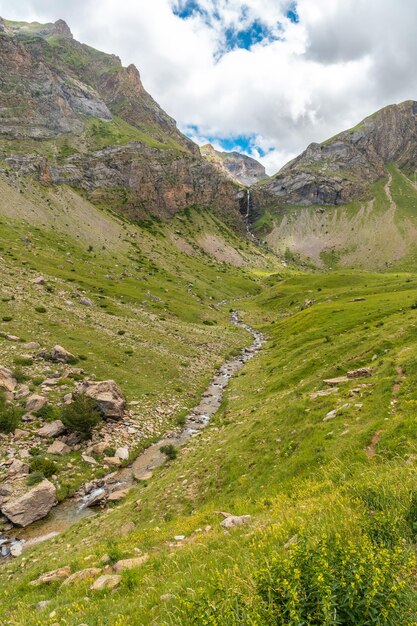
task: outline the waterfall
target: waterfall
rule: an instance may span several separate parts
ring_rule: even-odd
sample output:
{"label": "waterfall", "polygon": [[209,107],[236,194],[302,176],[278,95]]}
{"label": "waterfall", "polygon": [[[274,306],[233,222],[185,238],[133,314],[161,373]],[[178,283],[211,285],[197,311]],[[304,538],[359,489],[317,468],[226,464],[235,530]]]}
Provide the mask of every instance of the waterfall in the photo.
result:
{"label": "waterfall", "polygon": [[249,219],[250,211],[250,190],[248,187],[247,192],[247,208],[245,218],[248,222]]}

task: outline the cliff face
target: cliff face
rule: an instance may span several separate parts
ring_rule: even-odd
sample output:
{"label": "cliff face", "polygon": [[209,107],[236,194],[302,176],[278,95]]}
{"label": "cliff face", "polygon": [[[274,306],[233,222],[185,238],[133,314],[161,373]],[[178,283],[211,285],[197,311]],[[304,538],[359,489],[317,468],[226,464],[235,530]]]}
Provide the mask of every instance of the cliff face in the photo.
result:
{"label": "cliff face", "polygon": [[164,112],[143,87],[139,73],[135,66],[123,67],[118,57],[102,53],[74,40],[68,26],[61,20],[53,24],[23,24],[0,20],[0,60],[2,68],[0,79],[0,167],[12,174],[37,176],[46,184],[66,183],[84,190],[92,201],[106,201],[114,208],[128,213],[133,218],[143,218],[150,214],[166,217],[187,206],[195,204],[211,205],[217,211],[230,212],[232,219],[241,224],[239,209],[240,190],[202,158],[197,145],[180,133],[174,120]]}
{"label": "cliff face", "polygon": [[388,106],[365,119],[357,126],[336,136],[321,144],[313,143],[298,157],[288,164],[269,180],[257,186],[254,191],[259,206],[278,204],[292,204],[308,206],[314,204],[336,205],[345,203],[355,198],[365,196],[369,185],[385,175],[384,165],[392,161],[402,168],[414,168],[417,164],[417,133],[416,126],[417,102],[408,101],[401,104]]}
{"label": "cliff face", "polygon": [[235,151],[233,152],[224,152],[216,151],[210,143],[200,148],[201,153],[206,160],[214,165],[221,173],[237,183],[248,187],[263,179],[267,178],[264,166],[256,160],[252,158]]}

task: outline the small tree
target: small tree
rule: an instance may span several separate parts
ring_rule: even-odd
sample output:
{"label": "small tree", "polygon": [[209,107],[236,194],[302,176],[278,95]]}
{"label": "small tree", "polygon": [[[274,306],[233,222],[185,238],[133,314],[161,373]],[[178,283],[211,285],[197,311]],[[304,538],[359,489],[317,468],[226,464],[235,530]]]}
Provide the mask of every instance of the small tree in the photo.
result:
{"label": "small tree", "polygon": [[68,430],[75,432],[81,435],[86,439],[89,438],[94,427],[98,425],[102,419],[102,417],[97,407],[95,400],[84,394],[75,395],[73,402],[70,404],[65,406],[62,411],[62,421]]}

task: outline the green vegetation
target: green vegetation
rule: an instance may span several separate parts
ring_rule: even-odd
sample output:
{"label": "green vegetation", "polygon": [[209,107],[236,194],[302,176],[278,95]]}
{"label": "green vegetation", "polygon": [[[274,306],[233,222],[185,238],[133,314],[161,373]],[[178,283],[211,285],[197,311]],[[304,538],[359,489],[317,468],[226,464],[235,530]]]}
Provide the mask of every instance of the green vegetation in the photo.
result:
{"label": "green vegetation", "polygon": [[18,425],[19,424],[22,413],[17,407],[12,404],[7,402],[6,396],[4,392],[0,389],[0,433],[8,433],[13,432]]}
{"label": "green vegetation", "polygon": [[[6,592],[0,615],[11,615],[16,623],[38,623],[30,611],[41,595],[27,584],[43,571],[67,564],[74,570],[100,563],[101,556],[111,552],[113,561],[134,556],[134,547],[150,554],[148,561],[125,576],[115,594],[97,594],[89,589],[42,587],[42,598],[52,600],[47,609],[57,611],[54,618],[75,626],[82,620],[93,625],[152,624],[284,625],[315,624],[378,624],[411,626],[417,617],[414,589],[416,518],[415,462],[417,447],[415,426],[416,380],[417,375],[415,313],[411,306],[417,299],[417,276],[412,273],[343,272],[294,274],[265,277],[265,288],[259,295],[238,303],[246,321],[261,328],[269,339],[263,351],[232,380],[220,410],[206,430],[188,444],[179,461],[162,467],[147,484],[136,487],[124,506],[110,509],[105,519],[99,516],[82,522],[59,537],[32,550],[37,562],[28,562],[24,573],[15,561],[3,569],[6,576],[14,575],[20,597]],[[328,389],[323,380],[360,367],[371,367],[371,378],[352,378],[327,395],[311,396],[318,391]],[[218,511],[252,515],[248,524],[224,531]],[[182,546],[171,547],[175,535],[186,535]],[[119,530],[132,522],[135,526],[122,536]],[[76,554],[61,549],[63,545],[77,547]],[[312,300],[312,306],[304,308],[306,298]]]}
{"label": "green vegetation", "polygon": [[90,437],[93,429],[99,424],[102,418],[95,400],[84,394],[78,394],[74,396],[72,403],[64,406],[62,410],[61,417],[62,421],[69,431],[82,435],[86,439]]}
{"label": "green vegetation", "polygon": [[42,475],[44,477],[49,478],[57,472],[57,466],[54,462],[47,458],[41,456],[37,456],[31,461],[30,466],[30,472]]}

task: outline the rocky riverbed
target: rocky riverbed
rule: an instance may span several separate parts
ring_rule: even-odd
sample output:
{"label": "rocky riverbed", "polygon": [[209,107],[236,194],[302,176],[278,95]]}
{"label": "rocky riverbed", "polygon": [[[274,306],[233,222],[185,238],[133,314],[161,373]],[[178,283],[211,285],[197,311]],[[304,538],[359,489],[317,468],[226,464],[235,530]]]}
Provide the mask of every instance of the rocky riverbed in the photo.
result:
{"label": "rocky riverbed", "polygon": [[235,311],[231,316],[231,322],[244,328],[253,335],[253,343],[249,348],[245,348],[239,355],[228,360],[219,369],[201,398],[200,402],[187,416],[183,427],[169,432],[160,440],[142,452],[130,466],[111,473],[101,479],[85,484],[76,497],[68,499],[54,507],[47,517],[36,522],[25,528],[17,529],[10,525],[0,536],[0,553],[2,557],[19,556],[27,548],[53,537],[62,532],[81,519],[96,514],[100,507],[104,507],[109,500],[113,502],[123,499],[136,481],[151,480],[153,471],[164,463],[168,457],[162,450],[166,446],[181,447],[192,437],[196,436],[204,428],[219,409],[224,391],[230,380],[261,348],[264,341],[263,335],[258,331],[243,323]]}

